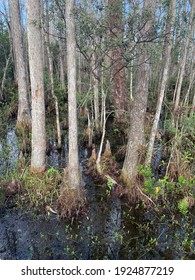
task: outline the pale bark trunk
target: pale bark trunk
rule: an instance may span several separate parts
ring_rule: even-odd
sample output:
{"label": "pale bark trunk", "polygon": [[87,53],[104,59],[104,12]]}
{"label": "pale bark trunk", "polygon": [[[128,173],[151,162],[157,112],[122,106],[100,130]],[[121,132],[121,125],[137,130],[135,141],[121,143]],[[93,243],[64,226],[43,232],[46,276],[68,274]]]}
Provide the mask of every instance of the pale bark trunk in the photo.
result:
{"label": "pale bark trunk", "polygon": [[129,98],[130,96],[130,101],[133,101],[133,61],[130,66],[130,78],[129,76],[130,80],[130,95]]}
{"label": "pale bark trunk", "polygon": [[[81,54],[79,51],[77,54],[78,65],[77,68],[78,73],[77,84],[78,93],[81,94],[82,92],[82,74],[81,70],[82,64],[82,59]],[[78,31],[77,29],[78,35],[78,43],[80,46],[80,28],[78,25]]]}
{"label": "pale bark trunk", "polygon": [[99,104],[99,88],[98,90],[99,85],[98,78],[97,80],[98,75],[98,71],[96,63],[96,58],[94,53],[92,56],[92,80],[94,95],[94,108],[95,122],[95,126],[96,130],[99,130],[100,119]]}
{"label": "pale bark trunk", "polygon": [[[195,75],[195,68],[194,70],[195,66],[195,45],[193,45],[192,48],[192,55],[191,60],[190,71],[190,75],[188,88],[184,99],[184,104],[185,106],[188,105],[189,101],[190,93],[193,86]],[[194,31],[193,34],[195,35]]]}
{"label": "pale bark trunk", "polygon": [[101,77],[101,91],[102,95],[101,106],[101,121],[100,126],[101,124],[101,128],[103,131],[104,117],[104,113],[106,109],[106,94],[104,88],[104,70],[102,66]]}
{"label": "pale bark trunk", "polygon": [[59,39],[59,50],[60,54],[59,52],[60,66],[60,80],[61,88],[64,89],[65,89],[65,72],[64,70],[65,66],[64,57],[65,59],[65,54],[63,43],[61,39]]}
{"label": "pale bark trunk", "polygon": [[74,189],[78,189],[80,185],[79,159],[78,156],[78,147],[77,116],[77,111],[76,88],[76,48],[75,29],[74,16],[73,14],[74,0],[66,1],[66,33],[67,39],[66,37],[67,43],[67,60],[68,92],[68,107],[69,129],[69,156],[68,171],[68,175],[69,187]]}
{"label": "pale bark trunk", "polygon": [[[9,40],[10,44],[10,48],[12,52],[12,60],[14,63],[15,59],[15,54],[13,46],[13,42],[12,33],[11,27],[9,23],[9,15],[7,9],[7,5],[5,0],[3,0],[3,6],[5,13],[4,17],[7,23],[8,28]],[[13,66],[15,66],[14,69],[14,80],[17,81],[16,65]]]}
{"label": "pale bark trunk", "polygon": [[190,116],[194,116],[193,115],[195,111],[195,92],[194,92],[192,104],[192,108],[190,112]]}
{"label": "pale bark trunk", "polygon": [[19,125],[24,122],[29,123],[30,123],[30,112],[28,98],[28,94],[27,79],[25,62],[22,35],[21,20],[20,15],[19,0],[15,0],[13,1],[9,0],[9,5],[11,24],[11,30],[13,42],[15,56],[14,56],[17,74],[18,88],[18,106],[17,125]]}
{"label": "pale bark trunk", "polygon": [[53,67],[53,63],[52,54],[50,48],[50,44],[49,27],[49,14],[48,9],[49,9],[48,5],[48,1],[46,1],[46,24],[47,22],[45,38],[47,51],[48,57],[49,69],[49,73],[51,85],[51,93],[54,100],[55,105],[56,119],[57,138],[57,143],[58,141],[57,148],[61,149],[61,132],[59,116],[59,109],[58,100],[55,94],[54,87]]}
{"label": "pale bark trunk", "polygon": [[[145,116],[147,105],[149,80],[150,64],[149,65],[150,57],[146,45],[142,48],[142,53],[138,60],[138,66],[136,83],[135,88],[135,95],[133,103],[133,107],[130,113],[130,129],[127,146],[126,152],[125,159],[122,170],[122,178],[125,183],[129,186],[131,186],[131,183],[137,173],[139,161],[139,150],[144,143],[145,138],[144,129]],[[147,10],[148,18],[147,22],[141,31],[141,36],[146,39],[152,27],[153,21],[155,17],[155,13],[156,1],[149,0],[145,0],[143,11],[143,17]]]}
{"label": "pale bark trunk", "polygon": [[92,147],[93,133],[93,131],[92,122],[91,122],[88,108],[85,110],[87,111],[88,125],[88,147]]}
{"label": "pale bark trunk", "polygon": [[111,63],[112,63],[113,85],[112,95],[113,99],[113,103],[115,110],[116,117],[118,121],[123,121],[125,116],[125,112],[127,108],[127,96],[126,77],[126,73],[122,57],[122,50],[120,46],[118,46],[119,44],[116,40],[117,37],[121,39],[123,35],[121,30],[123,29],[122,22],[122,1],[116,0],[110,0],[108,1],[108,5],[110,12],[109,18],[111,31],[110,34],[110,38],[113,43],[113,48],[111,56],[112,58]]}
{"label": "pale bark trunk", "polygon": [[3,76],[2,80],[1,85],[2,94],[1,99],[3,98],[3,93],[5,85],[6,79],[6,77],[7,73],[11,58],[11,50],[10,53],[7,59],[6,60],[6,64],[4,69]]}
{"label": "pale bark trunk", "polygon": [[45,57],[45,54],[44,41],[45,30],[44,29],[44,0],[40,0],[40,7],[41,23],[41,34],[42,46],[44,47],[42,47],[43,67],[45,67],[47,63],[47,61]]}
{"label": "pale bark trunk", "polygon": [[165,39],[164,53],[163,57],[165,62],[163,66],[163,70],[158,99],[155,117],[154,120],[149,142],[147,155],[146,164],[150,165],[151,163],[155,139],[157,132],[160,115],[165,92],[166,85],[167,83],[169,70],[171,55],[172,44],[173,38],[173,30],[175,18],[176,6],[176,0],[171,0],[169,4],[169,6],[167,18],[167,22],[166,33],[167,35]]}
{"label": "pale bark trunk", "polygon": [[49,72],[51,84],[51,93],[54,100],[55,105],[56,119],[57,137],[57,142],[58,142],[57,146],[60,150],[61,146],[61,132],[59,116],[59,109],[58,100],[55,94],[54,90],[54,86],[53,69],[53,61],[52,56],[50,50],[49,43],[47,40],[47,50],[48,56],[49,68]]}
{"label": "pale bark trunk", "polygon": [[97,170],[100,175],[102,174],[101,166],[100,164],[101,160],[101,156],[103,147],[104,140],[106,131],[106,108],[104,105],[103,112],[103,121],[102,134],[100,146],[96,162]]}
{"label": "pale bark trunk", "polygon": [[40,9],[41,5],[40,0],[26,0],[27,16],[27,25],[28,47],[29,58],[30,76],[31,87],[32,105],[32,143],[31,166],[31,172],[41,172],[45,170],[46,152],[46,144],[45,121],[45,112],[44,89],[43,66],[42,47],[41,24],[41,20]]}
{"label": "pale bark trunk", "polygon": [[185,71],[186,60],[187,56],[188,49],[190,41],[190,37],[192,33],[193,21],[194,21],[195,5],[195,1],[192,1],[192,5],[191,10],[189,24],[188,28],[188,32],[187,37],[185,42],[183,54],[180,66],[179,76],[178,81],[176,93],[176,96],[174,108],[174,112],[176,112],[178,108],[180,100],[181,93],[181,89],[184,75]]}
{"label": "pale bark trunk", "polygon": [[[65,40],[63,38],[63,29],[64,28],[60,27],[59,32],[59,41],[58,39],[59,45],[59,55],[60,71],[60,84],[62,89],[65,89],[65,69],[66,61],[65,63],[66,58],[65,45]],[[60,9],[58,9],[58,12],[59,24],[62,25],[62,15]]]}
{"label": "pale bark trunk", "polygon": [[190,76],[189,86],[188,87],[184,101],[184,105],[187,106],[189,102],[190,93],[193,85],[195,76],[195,72],[193,71]]}

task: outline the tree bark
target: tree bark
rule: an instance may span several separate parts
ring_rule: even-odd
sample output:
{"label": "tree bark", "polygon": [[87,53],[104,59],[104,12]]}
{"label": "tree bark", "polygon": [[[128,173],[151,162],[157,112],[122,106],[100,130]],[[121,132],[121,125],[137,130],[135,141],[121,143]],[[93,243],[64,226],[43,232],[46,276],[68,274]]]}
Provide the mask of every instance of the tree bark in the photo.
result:
{"label": "tree bark", "polygon": [[176,0],[171,0],[169,3],[167,19],[166,33],[167,35],[165,39],[164,52],[163,58],[164,60],[163,70],[162,77],[160,85],[160,91],[159,93],[157,105],[156,112],[151,133],[149,142],[147,155],[146,164],[150,165],[151,163],[155,139],[157,132],[160,115],[165,92],[166,85],[167,83],[169,70],[171,55],[172,44],[173,38],[173,29],[175,20],[176,4]]}
{"label": "tree bark", "polygon": [[125,115],[127,100],[126,74],[123,61],[122,58],[122,51],[119,45],[119,43],[123,35],[122,30],[123,29],[122,22],[122,1],[116,0],[109,0],[108,3],[108,7],[110,15],[109,14],[110,22],[110,38],[113,45],[112,48],[113,48],[112,53],[112,58],[111,62],[112,64],[113,86],[112,94],[113,98],[113,104],[115,109],[116,117],[118,121],[123,121]]}
{"label": "tree bark", "polygon": [[194,93],[192,103],[192,107],[190,112],[190,116],[194,116],[193,115],[195,111],[195,90]]}
{"label": "tree bark", "polygon": [[49,69],[49,73],[51,85],[51,93],[54,100],[55,105],[56,119],[57,136],[57,140],[58,144],[57,145],[58,149],[60,149],[62,144],[61,143],[61,132],[59,114],[59,109],[58,100],[55,94],[54,88],[54,84],[53,65],[53,61],[52,54],[50,49],[50,45],[49,26],[49,11],[48,0],[46,2],[46,29],[45,38],[47,51],[48,57]]}
{"label": "tree bark", "polygon": [[19,0],[12,0],[14,1],[9,0],[9,5],[11,24],[11,32],[13,41],[14,53],[14,57],[16,68],[17,75],[18,89],[18,109],[17,122],[17,126],[21,125],[24,122],[30,124],[31,120],[30,116],[30,112],[28,98],[28,93],[27,78],[24,54],[22,35],[21,21],[20,14]]}
{"label": "tree bark", "polygon": [[10,53],[7,59],[6,60],[6,64],[3,72],[3,76],[0,89],[1,89],[1,95],[0,99],[3,99],[3,93],[6,81],[6,77],[7,73],[11,58],[11,50]]}
{"label": "tree bark", "polygon": [[65,40],[63,38],[63,30],[64,30],[62,26],[65,24],[63,23],[62,22],[62,15],[60,9],[58,9],[58,15],[60,28],[59,26],[59,41],[58,39],[59,45],[59,54],[60,70],[60,84],[62,89],[65,89],[65,63],[66,65],[65,59],[66,55],[65,50]]}
{"label": "tree bark", "polygon": [[[191,62],[190,69],[189,73],[190,71],[189,83],[188,87],[184,100],[184,104],[186,107],[189,103],[190,93],[193,86],[195,75],[195,45],[192,46],[192,51]],[[194,35],[193,36],[195,35],[195,32],[193,32]],[[194,30],[195,31],[195,27]]]}
{"label": "tree bark", "polygon": [[[122,170],[122,178],[125,184],[130,187],[132,186],[132,182],[137,173],[139,161],[139,150],[144,143],[145,138],[144,129],[145,115],[147,106],[148,92],[149,77],[150,67],[150,57],[149,52],[147,49],[147,45],[145,44],[142,49],[142,52],[138,60],[137,77],[135,87],[135,95],[132,109],[130,113],[130,128],[126,152],[125,159]],[[149,34],[150,34],[155,16],[156,1],[149,0],[145,0],[143,9],[142,13],[142,17],[146,20],[146,14],[147,16],[147,21],[142,30],[140,35],[143,40],[148,38]]]}
{"label": "tree bark", "polygon": [[74,189],[78,189],[80,185],[79,159],[78,154],[78,147],[77,116],[77,111],[76,88],[76,48],[75,27],[73,11],[74,5],[74,0],[67,0],[66,3],[66,23],[67,57],[67,67],[68,89],[68,107],[69,129],[69,154],[68,173],[68,177],[69,187]]}
{"label": "tree bark", "polygon": [[65,54],[63,41],[59,38],[59,52],[60,68],[60,80],[61,88],[64,89],[65,89],[65,69],[64,71],[65,65],[65,60],[64,62]]}
{"label": "tree bark", "polygon": [[94,95],[94,104],[95,122],[95,127],[97,131],[99,130],[100,120],[99,103],[99,86],[98,75],[98,71],[96,63],[96,58],[94,53],[92,56],[92,80]]}
{"label": "tree bark", "polygon": [[195,10],[195,1],[192,1],[191,11],[190,16],[188,29],[187,36],[184,47],[184,49],[181,62],[179,71],[178,82],[176,90],[176,97],[174,107],[174,112],[176,112],[178,108],[180,100],[181,93],[181,89],[184,75],[185,71],[186,60],[187,56],[188,49],[190,41],[190,37],[192,33],[192,29],[193,25]]}
{"label": "tree bark", "polygon": [[26,0],[27,16],[27,26],[28,48],[29,57],[30,79],[31,85],[32,107],[32,143],[31,166],[31,172],[44,172],[46,165],[46,144],[45,121],[45,111],[44,88],[43,65],[42,48],[41,23],[41,13],[40,15],[41,1],[39,0]]}

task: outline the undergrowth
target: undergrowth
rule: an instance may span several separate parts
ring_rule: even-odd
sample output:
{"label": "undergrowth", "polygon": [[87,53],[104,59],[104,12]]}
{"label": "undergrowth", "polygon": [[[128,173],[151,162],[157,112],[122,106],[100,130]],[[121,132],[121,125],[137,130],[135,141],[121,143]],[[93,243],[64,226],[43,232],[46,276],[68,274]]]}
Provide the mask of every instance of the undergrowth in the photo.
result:
{"label": "undergrowth", "polygon": [[[31,173],[29,166],[23,170],[22,174],[17,171],[12,171],[6,178],[4,177],[0,178],[0,184],[4,186],[4,192],[0,192],[3,197],[4,202],[8,202],[4,198],[8,197],[13,200],[17,207],[25,209],[28,211],[43,214],[53,213],[58,215],[58,217],[63,218],[70,219],[73,217],[77,217],[80,213],[80,211],[85,204],[85,197],[84,193],[82,189],[76,190],[69,188],[64,180],[64,176],[58,170],[53,167],[50,168],[45,172],[38,174]],[[7,193],[10,188],[12,188],[12,192]],[[18,189],[18,185],[20,185],[20,189]]]}

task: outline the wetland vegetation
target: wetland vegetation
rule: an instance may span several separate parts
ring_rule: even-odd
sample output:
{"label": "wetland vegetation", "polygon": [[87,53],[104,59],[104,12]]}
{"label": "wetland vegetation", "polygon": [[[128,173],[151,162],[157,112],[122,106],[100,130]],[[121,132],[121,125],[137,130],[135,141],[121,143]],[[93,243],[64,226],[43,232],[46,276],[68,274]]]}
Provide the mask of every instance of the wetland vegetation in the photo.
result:
{"label": "wetland vegetation", "polygon": [[10,0],[1,2],[0,9],[0,209],[0,259],[144,259],[148,260],[183,259],[195,259],[195,123],[194,5],[194,1],[148,1],[96,1]]}

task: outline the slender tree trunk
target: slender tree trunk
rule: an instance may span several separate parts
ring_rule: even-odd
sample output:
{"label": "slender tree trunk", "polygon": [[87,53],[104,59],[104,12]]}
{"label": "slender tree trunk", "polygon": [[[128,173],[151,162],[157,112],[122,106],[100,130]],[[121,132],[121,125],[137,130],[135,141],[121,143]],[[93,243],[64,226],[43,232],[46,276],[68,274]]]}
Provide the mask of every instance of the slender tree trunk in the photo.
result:
{"label": "slender tree trunk", "polygon": [[194,114],[195,110],[195,90],[194,93],[192,103],[192,108],[190,112],[190,116],[192,116]]}
{"label": "slender tree trunk", "polygon": [[62,14],[59,8],[58,10],[58,15],[60,28],[59,31],[59,41],[58,39],[59,45],[59,53],[60,71],[60,84],[62,89],[65,89],[65,67],[66,63],[65,62],[66,58],[65,47],[65,40],[63,38],[63,32],[64,30],[62,26],[64,26],[64,22],[62,22]]}
{"label": "slender tree trunk", "polygon": [[[191,60],[190,71],[190,75],[188,88],[184,99],[184,104],[185,106],[188,105],[189,101],[190,93],[193,86],[195,75],[195,45],[193,45],[192,48],[192,55]],[[193,31],[194,35],[195,35],[195,34]]]}
{"label": "slender tree trunk", "polygon": [[65,74],[64,67],[65,69],[65,64],[64,60],[65,56],[64,46],[62,41],[60,37],[59,39],[59,52],[60,68],[60,80],[61,88],[64,89],[65,89]]}
{"label": "slender tree trunk", "polygon": [[104,113],[106,110],[106,95],[104,87],[104,69],[102,66],[101,75],[101,92],[102,96],[101,105],[101,123],[100,121],[101,128],[103,131],[104,117]]}
{"label": "slender tree trunk", "polygon": [[[113,85],[113,89],[112,93],[113,99],[113,103],[118,121],[123,121],[125,114],[125,113],[127,106],[127,96],[126,77],[126,73],[123,62],[122,57],[122,51],[119,45],[119,40],[120,40],[123,35],[121,31],[123,27],[122,26],[122,1],[116,0],[109,0],[108,3],[108,7],[110,11],[110,26],[111,32],[110,37],[113,44],[112,57],[112,61]],[[117,39],[118,41],[116,41],[116,37]]]}
{"label": "slender tree trunk", "polygon": [[3,76],[1,84],[2,96],[0,98],[3,99],[3,93],[5,85],[6,79],[6,77],[7,73],[11,58],[11,50],[10,53],[7,59],[6,60],[6,64],[3,72]]}
{"label": "slender tree trunk", "polygon": [[101,166],[100,164],[101,160],[101,156],[103,147],[104,140],[106,131],[106,107],[104,107],[103,110],[103,123],[102,134],[100,146],[96,162],[97,170],[100,175],[102,174]]}
{"label": "slender tree trunk", "polygon": [[[9,15],[7,10],[7,6],[6,2],[8,1],[3,0],[3,7],[5,12],[4,17],[6,21],[8,28],[9,40],[10,44],[10,48],[12,52],[12,60],[13,62],[16,61],[15,58],[15,54],[13,46],[13,43],[12,32],[10,24]],[[15,66],[14,69],[14,80],[17,81],[16,65],[13,66]]]}
{"label": "slender tree trunk", "polygon": [[82,64],[81,54],[79,51],[78,56],[78,76],[77,83],[78,91],[81,95],[82,91],[82,74],[81,70]]}
{"label": "slender tree trunk", "polygon": [[92,71],[93,69],[92,78],[93,79],[92,81],[94,93],[94,105],[95,121],[95,126],[96,130],[99,130],[100,119],[99,104],[99,88],[98,75],[98,70],[97,68],[95,54],[93,54],[92,57]]}
{"label": "slender tree trunk", "polygon": [[185,97],[184,101],[184,105],[187,106],[189,102],[190,92],[193,86],[195,75],[195,71],[191,71],[193,72],[190,74],[190,79],[189,84]]}
{"label": "slender tree trunk", "polygon": [[[135,88],[135,95],[132,109],[130,113],[130,124],[131,124],[129,133],[125,159],[122,170],[122,178],[126,185],[131,186],[131,183],[137,173],[138,166],[139,162],[139,150],[144,143],[145,137],[144,131],[145,115],[147,106],[148,92],[149,79],[150,65],[149,63],[150,59],[149,51],[147,49],[147,45],[145,44],[142,49],[142,52],[138,60],[137,78]],[[141,35],[142,39],[147,39],[151,31],[151,30],[155,16],[156,1],[149,0],[145,0],[142,15],[146,21],[146,14],[147,16],[147,21],[142,30],[141,31]]]}
{"label": "slender tree trunk", "polygon": [[130,92],[129,97],[131,102],[133,99],[133,61],[130,66],[130,78],[129,76],[130,82]]}
{"label": "slender tree trunk", "polygon": [[48,57],[49,69],[49,73],[51,84],[51,93],[54,100],[55,105],[56,119],[57,137],[57,142],[58,142],[57,146],[60,150],[61,146],[61,132],[59,114],[59,109],[58,100],[55,94],[54,88],[54,84],[53,65],[53,61],[52,54],[50,49],[50,45],[49,28],[49,13],[48,0],[46,2],[46,31],[45,38],[47,51]]}
{"label": "slender tree trunk", "polygon": [[102,98],[102,102],[101,119],[101,124],[102,134],[100,146],[96,162],[97,170],[100,175],[101,175],[102,172],[100,163],[101,161],[101,157],[103,146],[104,141],[106,132],[106,95],[104,89],[104,73],[103,68],[102,66],[101,77],[101,84]]}
{"label": "slender tree trunk", "polygon": [[166,33],[167,35],[165,39],[164,52],[164,56],[163,54],[164,61],[162,77],[160,87],[160,91],[159,93],[157,105],[156,112],[151,133],[148,147],[148,151],[147,155],[146,164],[150,165],[151,163],[152,156],[154,145],[155,139],[157,132],[160,115],[165,92],[166,85],[167,83],[169,70],[171,55],[172,44],[173,38],[173,29],[175,20],[176,4],[176,0],[170,0],[169,5],[167,19]]}
{"label": "slender tree trunk", "polygon": [[26,0],[27,16],[27,26],[28,48],[29,57],[30,77],[31,86],[32,106],[32,143],[31,166],[31,172],[44,172],[46,165],[46,144],[45,121],[45,112],[44,89],[43,66],[42,46],[41,25],[41,13],[40,15],[41,1],[39,0]]}
{"label": "slender tree trunk", "polygon": [[12,34],[14,50],[15,56],[14,56],[17,74],[18,88],[18,98],[19,96],[18,103],[18,104],[17,126],[21,125],[24,122],[30,124],[31,120],[30,116],[30,112],[28,98],[27,76],[24,55],[24,53],[22,35],[21,21],[20,14],[19,0],[12,0],[14,1],[9,0],[9,5],[11,24],[11,34]]}
{"label": "slender tree trunk", "polygon": [[176,96],[174,108],[174,112],[176,112],[178,108],[180,100],[181,93],[181,89],[184,75],[185,71],[186,60],[187,56],[188,49],[190,41],[190,37],[192,33],[192,29],[193,25],[195,10],[195,1],[193,0],[192,3],[191,11],[190,16],[189,22],[188,31],[187,37],[185,42],[184,49],[180,66],[180,70],[179,72],[177,88],[176,92]]}
{"label": "slender tree trunk", "polygon": [[74,0],[67,0],[66,3],[66,33],[67,39],[66,37],[67,43],[67,65],[68,87],[68,107],[69,129],[69,156],[68,171],[68,175],[69,187],[74,189],[78,189],[80,185],[79,159],[78,154],[78,139],[77,124],[77,112],[76,89],[76,50],[75,27],[73,11],[74,5]]}

